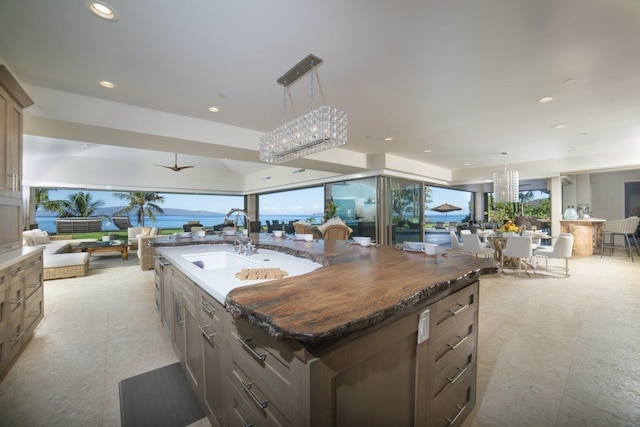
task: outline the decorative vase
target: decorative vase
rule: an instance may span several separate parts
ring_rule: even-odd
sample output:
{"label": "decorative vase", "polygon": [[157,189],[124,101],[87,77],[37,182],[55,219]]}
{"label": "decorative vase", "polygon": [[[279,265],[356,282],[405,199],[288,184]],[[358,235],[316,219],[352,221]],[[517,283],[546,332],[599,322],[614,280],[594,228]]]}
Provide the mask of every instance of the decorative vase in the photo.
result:
{"label": "decorative vase", "polygon": [[573,205],[569,205],[567,209],[565,211],[562,217],[566,220],[574,220],[578,219],[578,214],[574,206]]}

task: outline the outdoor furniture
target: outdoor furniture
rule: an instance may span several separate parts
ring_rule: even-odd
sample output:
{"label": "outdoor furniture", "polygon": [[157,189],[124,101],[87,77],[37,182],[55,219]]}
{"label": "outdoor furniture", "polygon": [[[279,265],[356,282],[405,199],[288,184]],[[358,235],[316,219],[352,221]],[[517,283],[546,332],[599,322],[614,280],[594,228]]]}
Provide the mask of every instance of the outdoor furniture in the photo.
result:
{"label": "outdoor furniture", "polygon": [[565,275],[569,277],[568,270],[568,258],[571,257],[574,238],[572,234],[568,233],[561,233],[553,246],[543,246],[534,250],[533,253],[536,257],[541,256],[545,257],[546,269],[548,272],[548,258],[564,258],[565,262]]}
{"label": "outdoor furniture", "polygon": [[339,224],[331,224],[322,230],[322,235],[323,239],[328,240],[348,240],[351,232],[351,228],[345,225]]}
{"label": "outdoor furniture", "polygon": [[513,260],[517,260],[518,274],[520,275],[523,263],[525,266],[525,273],[526,271],[526,267],[532,267],[535,274],[535,266],[528,261],[532,256],[532,238],[529,236],[511,236],[507,238],[506,247],[502,250],[500,260],[501,267],[503,273],[505,264],[504,258],[508,257]]}
{"label": "outdoor furniture", "polygon": [[55,222],[56,226],[56,233],[60,234],[87,233],[92,232],[98,232],[102,231],[102,217],[73,217],[71,218],[56,218]]}
{"label": "outdoor furniture", "polygon": [[455,231],[451,230],[449,232],[451,240],[451,246],[452,250],[461,252],[465,251],[463,246],[459,241]]}
{"label": "outdoor furniture", "polygon": [[183,231],[186,232],[191,232],[193,227],[204,227],[199,222],[193,223],[190,220],[189,223],[183,225]]}
{"label": "outdoor furniture", "polygon": [[[631,246],[631,239],[633,240],[635,248],[640,256],[640,249],[635,234],[638,228],[640,221],[640,217],[635,216],[624,219],[606,221],[603,226],[603,230],[601,242],[601,259],[605,248],[609,250],[609,257],[616,248],[625,248],[633,263],[633,250]],[[620,236],[624,239],[624,245],[615,245],[615,235]],[[607,236],[609,237],[609,242],[605,243]]]}
{"label": "outdoor furniture", "polygon": [[112,219],[113,224],[119,229],[121,230],[125,230],[128,228],[133,226],[130,221],[130,217],[126,216],[113,216]]}
{"label": "outdoor furniture", "polygon": [[78,245],[78,249],[83,252],[87,252],[90,256],[92,253],[107,252],[121,252],[122,260],[124,261],[128,260],[128,245],[126,242],[114,241],[99,241],[95,242],[84,242]]}

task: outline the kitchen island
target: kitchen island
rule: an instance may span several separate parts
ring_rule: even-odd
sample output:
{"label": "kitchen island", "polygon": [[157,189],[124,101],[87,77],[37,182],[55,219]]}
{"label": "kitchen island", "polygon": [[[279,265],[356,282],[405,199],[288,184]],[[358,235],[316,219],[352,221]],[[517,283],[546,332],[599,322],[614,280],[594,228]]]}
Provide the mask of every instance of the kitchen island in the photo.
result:
{"label": "kitchen island", "polygon": [[478,285],[478,275],[497,272],[496,262],[458,254],[441,254],[436,258],[417,252],[406,252],[389,246],[363,247],[342,241],[301,242],[254,235],[259,254],[276,252],[295,256],[316,264],[309,273],[272,280],[253,281],[247,286],[237,278],[223,300],[201,285],[204,277],[200,267],[184,265],[184,253],[228,250],[229,246],[202,246],[194,249],[193,244],[212,244],[231,243],[222,238],[208,237],[199,241],[154,240],[160,261],[166,268],[159,288],[164,288],[164,297],[156,298],[169,304],[170,310],[160,310],[171,330],[176,352],[213,425],[367,426],[408,425],[460,425],[475,404]]}

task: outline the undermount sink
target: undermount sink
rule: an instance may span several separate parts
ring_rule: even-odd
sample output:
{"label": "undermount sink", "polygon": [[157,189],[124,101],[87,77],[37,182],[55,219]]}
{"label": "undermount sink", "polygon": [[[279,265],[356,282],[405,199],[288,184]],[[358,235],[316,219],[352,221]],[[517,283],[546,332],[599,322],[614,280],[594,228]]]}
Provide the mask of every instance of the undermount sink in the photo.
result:
{"label": "undermount sink", "polygon": [[249,268],[259,264],[259,260],[254,260],[246,256],[237,254],[230,252],[224,252],[212,252],[200,254],[187,255],[183,255],[183,258],[204,270],[214,270],[234,268],[234,269]]}

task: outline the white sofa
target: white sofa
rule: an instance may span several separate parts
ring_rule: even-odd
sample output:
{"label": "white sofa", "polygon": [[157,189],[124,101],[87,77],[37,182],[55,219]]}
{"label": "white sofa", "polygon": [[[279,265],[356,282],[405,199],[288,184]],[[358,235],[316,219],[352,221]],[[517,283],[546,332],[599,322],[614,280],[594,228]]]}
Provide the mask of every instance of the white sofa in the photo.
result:
{"label": "white sofa", "polygon": [[98,240],[94,239],[72,239],[72,235],[61,235],[49,236],[46,231],[36,229],[23,232],[23,246],[44,246],[43,257],[43,270],[44,280],[82,276],[86,275],[89,267],[89,254],[81,252],[73,252],[73,248],[84,242],[94,242]]}

